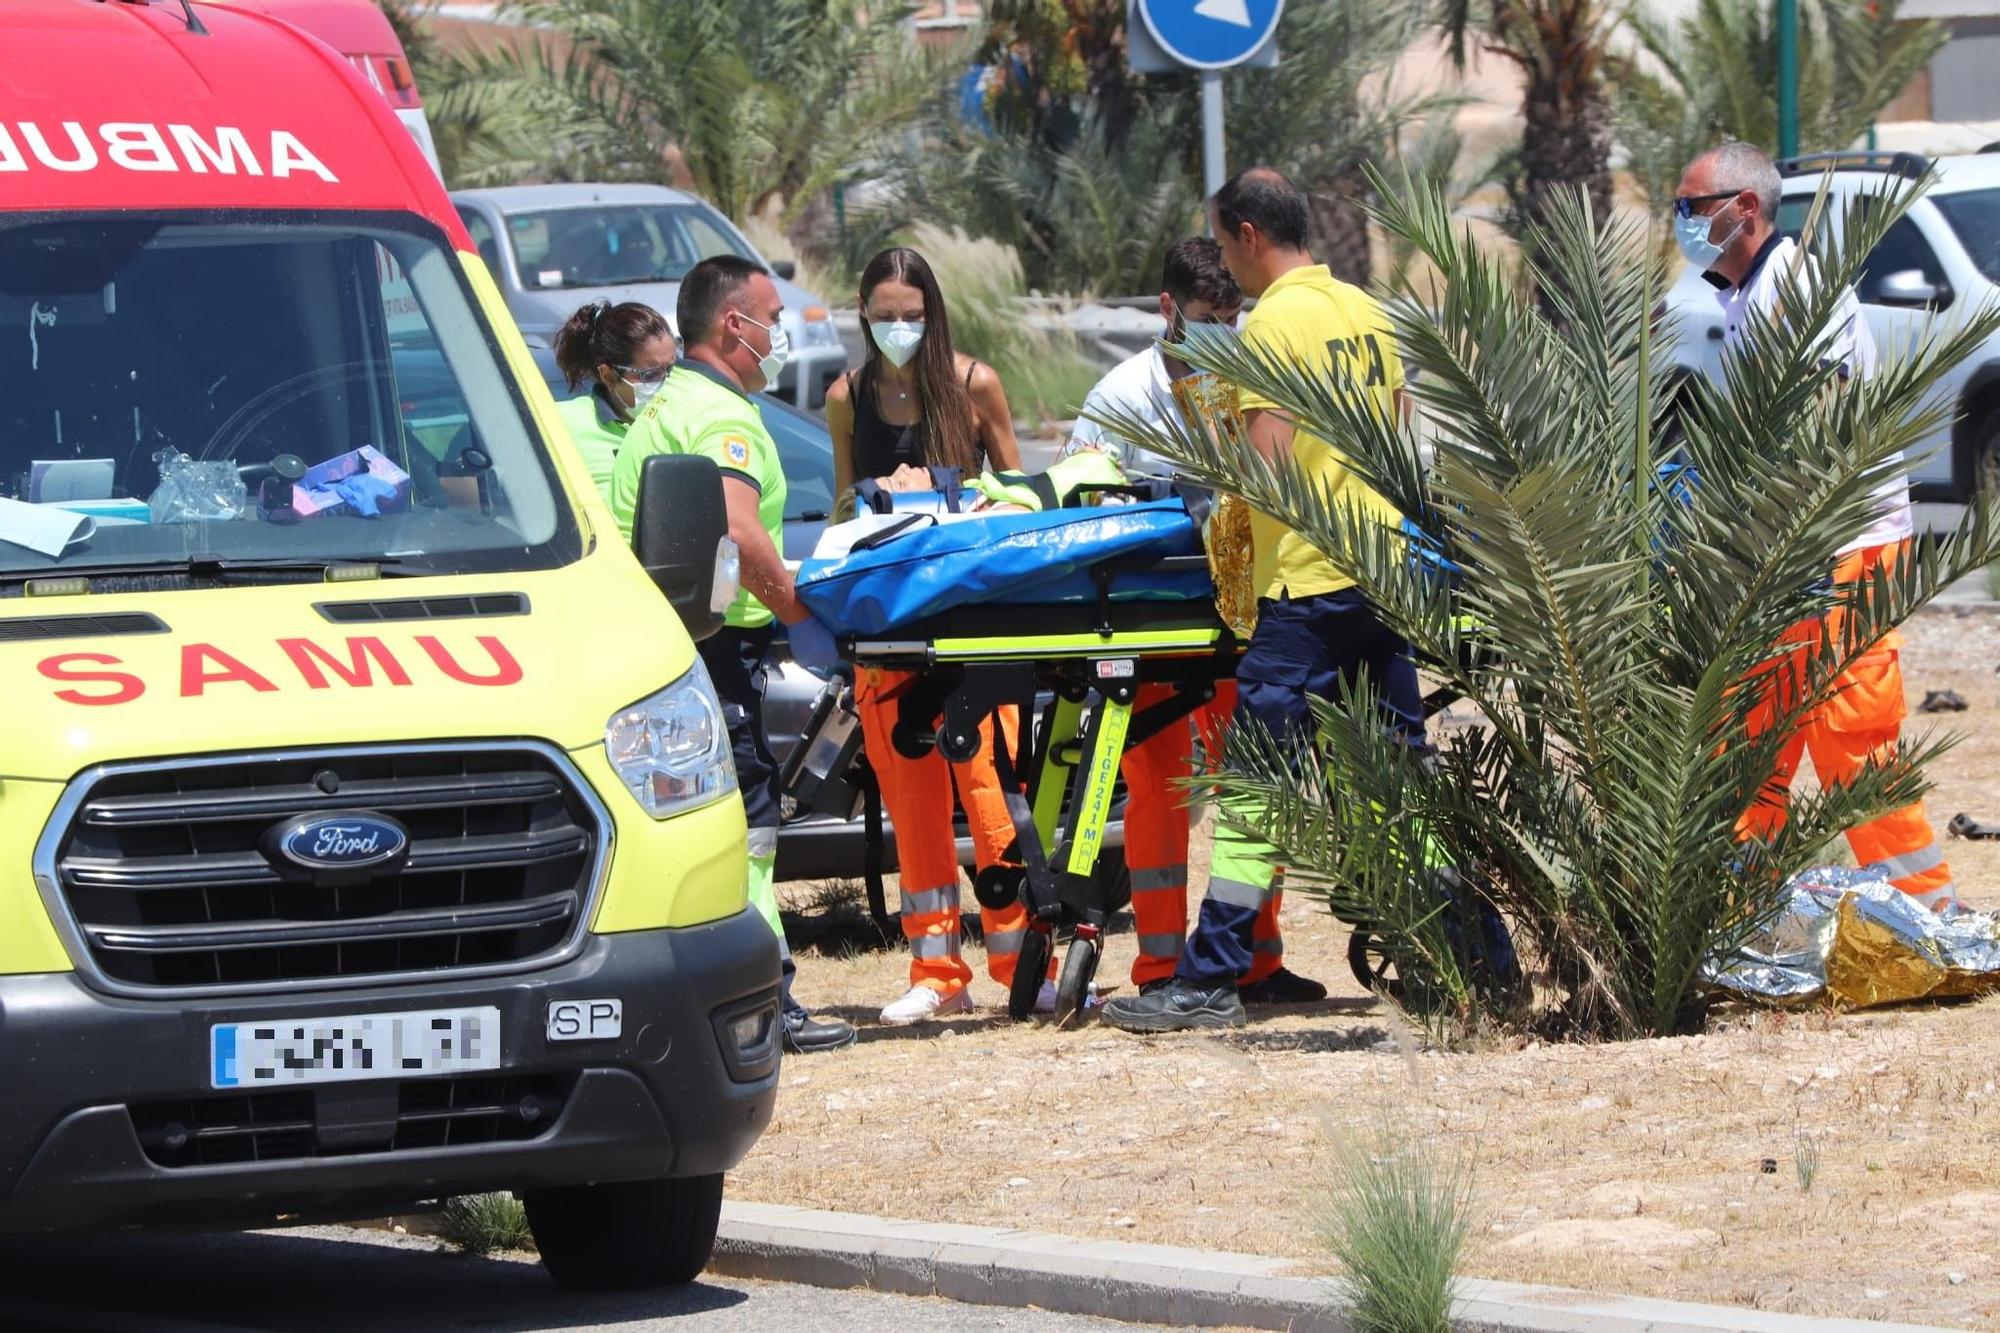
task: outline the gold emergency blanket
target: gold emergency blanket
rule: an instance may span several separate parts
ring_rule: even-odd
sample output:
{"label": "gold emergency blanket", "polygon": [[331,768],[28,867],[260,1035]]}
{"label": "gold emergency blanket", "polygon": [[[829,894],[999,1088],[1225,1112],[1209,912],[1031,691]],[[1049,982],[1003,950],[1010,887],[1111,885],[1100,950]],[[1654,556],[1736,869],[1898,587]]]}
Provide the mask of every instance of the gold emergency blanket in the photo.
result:
{"label": "gold emergency blanket", "polygon": [[[1257,590],[1253,581],[1254,555],[1251,534],[1251,510],[1245,501],[1233,494],[1219,493],[1203,533],[1221,621],[1243,639],[1250,637],[1257,619]],[[1172,390],[1178,407],[1189,426],[1220,441],[1225,431],[1242,432],[1236,387],[1212,373],[1200,372],[1173,381]]]}
{"label": "gold emergency blanket", "polygon": [[1827,867],[1800,872],[1788,885],[1789,901],[1777,918],[1733,958],[1712,960],[1703,973],[1710,985],[1740,998],[1781,1007],[1831,1002],[1841,1008],[1862,1008],[1917,1000],[1969,996],[2000,988],[2000,915],[1960,909],[1934,913],[1874,872]]}

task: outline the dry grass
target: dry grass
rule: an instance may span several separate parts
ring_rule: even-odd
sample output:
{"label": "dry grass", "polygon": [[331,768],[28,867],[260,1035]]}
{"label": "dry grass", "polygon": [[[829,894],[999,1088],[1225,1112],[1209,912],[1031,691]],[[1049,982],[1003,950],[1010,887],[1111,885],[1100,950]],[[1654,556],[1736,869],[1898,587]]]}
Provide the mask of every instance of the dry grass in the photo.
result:
{"label": "dry grass", "polygon": [[[1609,1045],[1514,1045],[1459,1055],[1425,1051],[1346,974],[1344,927],[1303,898],[1284,911],[1291,965],[1335,988],[1328,1003],[1276,1016],[1261,1010],[1241,1033],[1140,1040],[1096,1025],[1066,1032],[1006,1022],[997,985],[980,978],[981,1014],[917,1029],[884,1029],[874,1013],[906,985],[901,954],[839,946],[844,956],[802,956],[801,998],[864,1024],[861,1044],[835,1056],[787,1061],[776,1124],[729,1185],[736,1198],[1294,1256],[1311,1270],[1329,1267],[1314,1224],[1334,1175],[1335,1141],[1380,1123],[1382,1115],[1464,1153],[1474,1163],[1475,1227],[1467,1274],[1789,1311],[2000,1328],[2000,1001],[1855,1015],[1738,1013],[1702,1037]],[[1971,707],[1941,721],[1969,738],[1938,768],[1929,810],[1939,828],[1956,811],[1999,817],[2000,618],[1932,611],[1906,631],[1910,697],[1951,686]],[[2000,907],[2000,844],[1953,842],[1948,847],[1960,887],[1977,906]],[[1113,937],[1101,977],[1123,982],[1134,951],[1130,933]],[[1817,1154],[1809,1192],[1793,1163],[1803,1136]]]}

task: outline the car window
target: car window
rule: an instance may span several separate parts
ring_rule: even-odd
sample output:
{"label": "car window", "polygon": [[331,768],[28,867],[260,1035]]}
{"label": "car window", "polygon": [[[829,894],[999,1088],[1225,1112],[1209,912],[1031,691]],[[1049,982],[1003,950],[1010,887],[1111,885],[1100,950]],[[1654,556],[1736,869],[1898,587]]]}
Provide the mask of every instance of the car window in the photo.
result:
{"label": "car window", "polygon": [[1976,266],[1991,281],[2000,282],[2000,188],[1931,195],[1931,203],[1943,216]]}
{"label": "car window", "polygon": [[460,208],[459,214],[480,256],[496,283],[501,283],[500,259],[495,234],[483,215],[472,209]]}
{"label": "car window", "polygon": [[1892,275],[1909,270],[1921,271],[1928,282],[1941,286],[1945,283],[1943,271],[1932,248],[1914,221],[1906,216],[1893,224],[1864,262],[1856,287],[1858,297],[1863,303],[1880,304],[1882,280]]}
{"label": "car window", "polygon": [[[1781,199],[1775,223],[1776,229],[1784,237],[1795,240],[1799,237],[1811,208],[1813,195],[1795,195]],[[1825,225],[1822,220],[1821,230]],[[1827,212],[1832,212],[1831,206]]]}
{"label": "car window", "polygon": [[508,215],[507,222],[522,285],[531,289],[586,288],[678,280],[701,259],[726,253],[754,260],[756,256],[706,204],[604,205]]}

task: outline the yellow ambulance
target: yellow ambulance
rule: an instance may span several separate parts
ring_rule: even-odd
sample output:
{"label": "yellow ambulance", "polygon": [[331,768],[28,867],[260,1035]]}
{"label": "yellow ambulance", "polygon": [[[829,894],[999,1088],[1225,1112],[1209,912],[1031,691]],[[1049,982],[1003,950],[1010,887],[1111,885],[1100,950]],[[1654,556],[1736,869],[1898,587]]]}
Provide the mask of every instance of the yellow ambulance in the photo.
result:
{"label": "yellow ambulance", "polygon": [[770,1120],[779,1057],[777,940],[745,902],[744,820],[720,708],[691,644],[728,598],[720,479],[701,459],[652,461],[634,558],[563,435],[552,401],[440,183],[381,97],[329,47],[255,11],[176,0],[9,0],[0,55],[0,963],[0,1233],[161,1223],[235,1225],[378,1215],[476,1191],[517,1191],[554,1276],[584,1287],[687,1281],[707,1262],[723,1180]]}

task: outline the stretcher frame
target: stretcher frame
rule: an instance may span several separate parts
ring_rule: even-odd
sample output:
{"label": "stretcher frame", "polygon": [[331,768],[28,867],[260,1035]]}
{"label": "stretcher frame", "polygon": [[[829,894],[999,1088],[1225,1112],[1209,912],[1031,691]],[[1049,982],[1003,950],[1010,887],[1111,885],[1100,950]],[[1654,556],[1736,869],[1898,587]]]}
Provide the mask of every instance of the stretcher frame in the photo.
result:
{"label": "stretcher frame", "polygon": [[[1072,938],[1058,979],[1056,1021],[1068,1023],[1086,1003],[1112,909],[1097,871],[1123,754],[1213,700],[1217,681],[1233,678],[1246,645],[1221,621],[1211,598],[1114,600],[1113,589],[1121,575],[1207,572],[1206,555],[1104,561],[1091,567],[1096,601],[1027,605],[978,604],[961,607],[878,636],[847,636],[840,641],[843,655],[856,664],[917,673],[918,679],[900,695],[892,743],[912,759],[935,749],[954,762],[970,760],[981,749],[980,724],[1011,703],[1033,718],[1038,694],[1052,696],[1033,725],[1019,729],[1019,755],[998,744],[995,757],[1015,835],[1009,865],[989,867],[975,878],[980,903],[993,908],[1024,899],[1030,914],[1009,997],[1009,1014],[1019,1021],[1030,1017],[1059,932],[1068,927]],[[1352,921],[1349,967],[1364,986],[1400,989],[1395,963],[1364,921]],[[1461,697],[1442,684],[1421,698],[1426,720]],[[1134,711],[1141,684],[1172,684],[1171,697]],[[1461,648],[1469,661],[1489,656],[1491,649],[1469,635]]]}
{"label": "stretcher frame", "polygon": [[[1058,982],[1056,1020],[1067,1023],[1086,1003],[1112,909],[1097,871],[1123,754],[1213,699],[1217,681],[1233,677],[1244,645],[1219,619],[1211,599],[1113,600],[1114,586],[1122,575],[1207,572],[1205,555],[1100,562],[1092,568],[1096,601],[1016,606],[985,604],[954,609],[879,637],[849,636],[840,646],[856,665],[914,672],[918,677],[899,697],[893,741],[900,753],[916,758],[934,749],[956,763],[977,755],[980,724],[1008,704],[1020,705],[1034,724],[1019,728],[1018,755],[997,743],[995,758],[1015,836],[1010,865],[989,867],[978,875],[974,891],[988,907],[1024,900],[1029,918],[1009,997],[1009,1011],[1016,1020],[1030,1017],[1060,929],[1072,934]],[[1147,683],[1172,685],[1170,697],[1135,711],[1139,688]],[[1052,697],[1036,719],[1035,699],[1044,692]]]}

